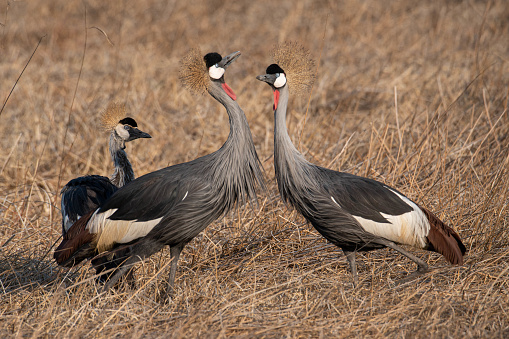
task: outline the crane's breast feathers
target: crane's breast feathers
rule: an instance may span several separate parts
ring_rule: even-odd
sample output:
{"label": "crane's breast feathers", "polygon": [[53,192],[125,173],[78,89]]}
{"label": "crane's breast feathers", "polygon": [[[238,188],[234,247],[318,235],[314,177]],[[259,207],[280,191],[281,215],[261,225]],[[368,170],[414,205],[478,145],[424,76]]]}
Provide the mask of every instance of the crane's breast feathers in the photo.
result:
{"label": "crane's breast feathers", "polygon": [[[334,204],[348,212],[358,223],[364,231],[400,244],[405,244],[422,248],[427,247],[427,236],[430,229],[430,225],[426,216],[423,212],[414,202],[402,195],[386,186],[384,187],[403,201],[402,202],[410,207],[407,211],[391,214],[390,207],[384,208],[383,212],[372,206],[362,206],[351,211],[341,206],[341,200],[337,197],[332,196],[330,197]],[[375,213],[382,216],[386,220],[381,222],[379,218],[370,218],[369,216]],[[373,209],[372,213],[368,213],[361,215],[356,211],[369,209]]]}
{"label": "crane's breast feathers", "polygon": [[139,238],[146,236],[164,217],[160,217],[155,219],[143,221],[133,220],[113,220],[109,218],[118,209],[110,209],[100,213],[96,211],[87,225],[87,230],[95,236],[96,247],[99,253],[109,250],[115,243],[127,243]]}

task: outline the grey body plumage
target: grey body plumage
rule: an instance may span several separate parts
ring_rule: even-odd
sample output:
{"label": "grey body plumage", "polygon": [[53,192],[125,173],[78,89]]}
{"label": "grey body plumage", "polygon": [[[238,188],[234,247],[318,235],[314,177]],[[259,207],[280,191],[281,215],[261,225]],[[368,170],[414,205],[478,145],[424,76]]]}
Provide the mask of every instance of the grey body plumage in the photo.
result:
{"label": "grey body plumage", "polygon": [[[380,213],[398,215],[412,211],[411,207],[406,204],[399,197],[377,181],[342,172],[333,171],[310,163],[303,156],[294,146],[288,134],[286,123],[286,114],[289,94],[289,90],[286,86],[279,89],[280,94],[278,107],[275,113],[274,148],[274,161],[275,173],[279,191],[283,200],[303,214],[320,233],[339,247],[348,251],[359,251],[385,247],[377,242],[378,238],[365,231],[351,215],[355,215],[378,222],[388,222]],[[341,224],[341,228],[334,227]],[[338,209],[338,204],[343,207]],[[331,197],[335,198],[336,202]]]}

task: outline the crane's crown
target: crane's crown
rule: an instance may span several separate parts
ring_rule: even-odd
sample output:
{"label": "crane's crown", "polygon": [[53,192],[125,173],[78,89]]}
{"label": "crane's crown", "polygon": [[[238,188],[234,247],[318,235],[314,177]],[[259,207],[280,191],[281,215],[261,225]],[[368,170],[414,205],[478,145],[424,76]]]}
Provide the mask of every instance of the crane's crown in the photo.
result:
{"label": "crane's crown", "polygon": [[267,67],[266,72],[268,74],[274,74],[281,73],[285,73],[284,71],[279,65],[275,64],[271,64],[271,65]]}
{"label": "crane's crown", "polygon": [[222,60],[222,56],[218,53],[214,52],[213,53],[209,53],[204,56],[204,58],[203,58],[206,64],[206,67],[209,68],[215,65],[221,61]]}
{"label": "crane's crown", "polygon": [[127,117],[123,119],[122,119],[117,123],[119,123],[123,125],[128,125],[132,127],[137,127],[137,123],[133,118]]}
{"label": "crane's crown", "polygon": [[[284,69],[284,73],[286,77],[288,85],[293,93],[296,94],[309,92],[315,80],[315,62],[312,58],[310,52],[298,42],[291,41],[289,42],[285,42],[274,47],[271,54],[274,62],[269,68],[278,66],[281,71]],[[267,73],[269,73],[269,69],[267,69]]]}
{"label": "crane's crown", "polygon": [[[116,127],[119,122],[122,123],[121,120],[129,120],[128,122],[132,122],[136,123],[133,118],[126,118],[126,111],[125,104],[116,102],[110,102],[107,107],[103,112],[101,116],[101,123],[102,127],[106,130],[110,130]],[[136,125],[130,125],[136,128]],[[129,124],[131,123],[126,123]]]}

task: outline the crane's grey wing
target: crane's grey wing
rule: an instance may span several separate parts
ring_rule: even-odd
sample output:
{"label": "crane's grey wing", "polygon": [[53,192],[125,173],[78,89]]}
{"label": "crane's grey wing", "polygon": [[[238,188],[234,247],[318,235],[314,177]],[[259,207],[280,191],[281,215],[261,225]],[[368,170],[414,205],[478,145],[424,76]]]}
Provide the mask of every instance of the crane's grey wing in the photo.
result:
{"label": "crane's grey wing", "polygon": [[179,164],[147,174],[136,179],[123,187],[113,194],[100,208],[98,213],[110,212],[109,220],[127,220],[148,221],[160,218],[186,197],[193,188],[192,172],[186,164]]}
{"label": "crane's grey wing", "polygon": [[328,192],[334,200],[334,202],[347,212],[355,216],[381,223],[388,223],[388,220],[381,214],[396,216],[404,214],[408,212],[412,212],[414,208],[401,198],[405,196],[394,189],[374,180],[357,176],[351,174],[320,168],[320,175]]}
{"label": "crane's grey wing", "polygon": [[[87,226],[87,232],[95,234],[98,252],[102,252],[110,249],[116,244],[125,244],[144,237],[150,233],[163,245],[190,241],[201,230],[198,226],[210,223],[217,214],[207,213],[207,204],[211,201],[210,196],[209,181],[203,179],[199,171],[200,166],[192,166],[187,163],[177,165],[144,175],[138,178],[121,188],[104,203],[91,218]],[[218,208],[218,213],[223,212]]]}
{"label": "crane's grey wing", "polygon": [[65,185],[61,191],[61,201],[62,227],[63,235],[79,218],[96,209],[106,201],[118,188],[112,184],[107,177],[95,175],[90,175],[77,178],[70,181]]}

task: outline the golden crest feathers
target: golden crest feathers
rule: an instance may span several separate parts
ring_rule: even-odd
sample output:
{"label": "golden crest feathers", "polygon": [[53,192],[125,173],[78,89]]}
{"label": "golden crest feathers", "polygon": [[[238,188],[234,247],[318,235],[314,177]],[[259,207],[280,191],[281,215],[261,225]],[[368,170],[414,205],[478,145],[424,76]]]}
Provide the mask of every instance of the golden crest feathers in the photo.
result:
{"label": "golden crest feathers", "polygon": [[307,49],[298,42],[292,41],[288,41],[275,46],[271,53],[274,63],[278,64],[285,72],[288,84],[294,94],[297,94],[307,92],[311,89],[315,79],[315,62],[312,58],[308,49]]}
{"label": "golden crest feathers", "polygon": [[206,92],[209,82],[208,72],[200,48],[193,48],[181,59],[180,63],[179,78],[183,85],[188,89],[194,92],[202,94]]}
{"label": "golden crest feathers", "polygon": [[126,117],[126,109],[125,104],[116,102],[110,102],[106,108],[101,115],[101,123],[102,127],[106,130],[110,130],[114,128],[119,122],[121,120]]}

